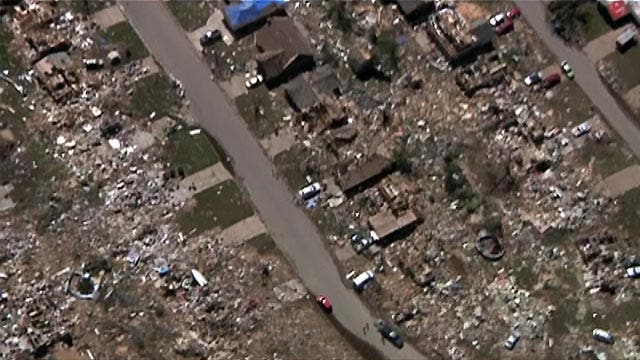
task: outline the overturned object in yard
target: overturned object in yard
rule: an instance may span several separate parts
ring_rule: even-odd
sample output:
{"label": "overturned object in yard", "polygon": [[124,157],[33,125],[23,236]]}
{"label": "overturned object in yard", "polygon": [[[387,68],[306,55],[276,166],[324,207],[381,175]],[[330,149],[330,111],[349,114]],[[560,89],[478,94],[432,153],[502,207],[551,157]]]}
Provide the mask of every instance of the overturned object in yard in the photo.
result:
{"label": "overturned object in yard", "polygon": [[90,273],[86,272],[78,271],[74,271],[68,281],[67,286],[67,292],[77,298],[84,300],[95,300],[99,297],[100,283],[100,279],[97,280],[92,277]]}
{"label": "overturned object in yard", "polygon": [[492,261],[496,261],[502,258],[504,254],[504,249],[499,241],[497,237],[485,231],[481,231],[476,241],[475,247],[480,254],[485,258]]}

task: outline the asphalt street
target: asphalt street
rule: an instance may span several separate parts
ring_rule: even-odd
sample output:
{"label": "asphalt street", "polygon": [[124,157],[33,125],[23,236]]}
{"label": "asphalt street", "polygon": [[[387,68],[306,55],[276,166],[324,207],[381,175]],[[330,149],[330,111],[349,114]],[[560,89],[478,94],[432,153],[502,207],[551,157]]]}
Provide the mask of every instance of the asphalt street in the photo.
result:
{"label": "asphalt street", "polygon": [[[590,61],[584,53],[567,45],[558,37],[554,35],[551,26],[545,19],[545,2],[525,0],[516,0],[515,2],[522,11],[523,16],[550,50],[557,56],[559,62],[566,59],[575,71],[575,81],[583,90],[597,109],[601,112],[607,122],[628,145],[636,157],[640,158],[640,131],[637,125],[618,104],[599,76],[594,64]],[[584,119],[575,119],[576,124]]]}
{"label": "asphalt street", "polygon": [[[185,33],[162,2],[152,1],[122,1],[120,4],[129,20],[153,55],[166,71],[181,81],[194,116],[201,126],[217,140],[231,159],[235,173],[246,189],[265,224],[273,235],[276,243],[292,262],[305,285],[314,293],[327,295],[334,305],[334,317],[351,333],[367,342],[389,359],[421,359],[425,357],[409,344],[398,350],[387,342],[383,342],[373,326],[374,318],[355,293],[344,285],[335,263],[312,222],[307,217],[293,202],[293,197],[283,182],[274,176],[272,164],[263,152],[258,143],[221,90],[210,78],[210,70],[201,60]],[[368,322],[372,330],[363,335],[362,329]]]}

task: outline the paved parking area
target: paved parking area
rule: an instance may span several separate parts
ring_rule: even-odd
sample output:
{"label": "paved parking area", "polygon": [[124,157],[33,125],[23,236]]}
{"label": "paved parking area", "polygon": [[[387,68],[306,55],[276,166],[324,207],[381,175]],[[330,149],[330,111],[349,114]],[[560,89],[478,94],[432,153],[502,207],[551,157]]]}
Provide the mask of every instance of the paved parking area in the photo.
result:
{"label": "paved parking area", "polygon": [[115,5],[108,8],[99,11],[95,13],[92,17],[94,22],[102,29],[106,29],[112,26],[121,22],[126,21],[126,19],[119,6]]}
{"label": "paved parking area", "polygon": [[596,190],[606,196],[611,197],[617,197],[622,195],[626,192],[640,186],[640,165],[633,165],[609,176],[596,186]]}
{"label": "paved parking area", "polygon": [[221,161],[211,166],[193,174],[187,177],[181,181],[179,190],[174,193],[174,200],[177,204],[188,200],[199,193],[232,178],[231,174],[227,171]]}
{"label": "paved parking area", "polygon": [[589,42],[583,49],[588,58],[594,63],[595,63],[602,59],[612,52],[616,51],[616,39],[625,29],[624,27],[617,29],[613,30]]}
{"label": "paved parking area", "polygon": [[288,150],[295,145],[296,140],[295,137],[295,133],[290,129],[288,128],[273,134],[264,139],[260,140],[260,144],[267,153],[267,154],[272,160],[277,155],[283,152]]}
{"label": "paved parking area", "polygon": [[199,40],[207,31],[217,29],[222,33],[223,40],[227,45],[231,45],[235,40],[233,36],[226,27],[223,22],[223,16],[222,12],[217,8],[207,21],[206,25],[187,34],[188,37],[193,44],[196,49],[199,53],[202,51],[202,47],[199,42]]}
{"label": "paved parking area", "polygon": [[555,64],[553,64],[546,67],[547,68],[542,69],[543,77],[543,78],[553,73],[559,73],[563,75],[564,75],[561,70],[559,63]]}
{"label": "paved parking area", "polygon": [[266,228],[257,215],[253,215],[223,230],[218,236],[220,238],[226,243],[231,244],[241,244],[248,240],[253,238],[266,232]]}
{"label": "paved parking area", "polygon": [[225,92],[229,98],[234,99],[239,96],[247,93],[247,89],[245,85],[246,77],[242,74],[234,74],[228,81],[224,81],[219,83],[220,86]]}
{"label": "paved parking area", "polygon": [[637,85],[626,93],[624,96],[625,101],[628,103],[631,108],[636,114],[640,114],[640,85]]}
{"label": "paved parking area", "polygon": [[144,76],[148,76],[159,72],[160,68],[158,64],[152,56],[149,56],[143,59],[142,60],[142,65],[143,69],[146,69]]}

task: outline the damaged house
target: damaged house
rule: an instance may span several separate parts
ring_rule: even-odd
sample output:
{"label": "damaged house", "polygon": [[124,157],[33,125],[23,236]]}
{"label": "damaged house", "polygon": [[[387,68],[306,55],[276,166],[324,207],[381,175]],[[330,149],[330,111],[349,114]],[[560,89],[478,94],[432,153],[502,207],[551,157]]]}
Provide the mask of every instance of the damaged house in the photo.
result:
{"label": "damaged house", "polygon": [[480,56],[478,61],[472,64],[459,68],[455,77],[455,82],[461,90],[466,96],[471,97],[478,91],[485,88],[490,88],[504,81],[505,75],[506,63],[499,54],[494,53]]}
{"label": "damaged house", "polygon": [[255,44],[260,53],[255,57],[258,67],[259,72],[263,75],[265,83],[269,88],[273,88],[289,80],[302,73],[313,69],[315,64],[313,52],[306,40],[297,29],[293,21],[287,17],[275,17],[270,19],[267,25],[259,30],[255,35]]}
{"label": "damaged house", "polygon": [[240,35],[249,33],[253,29],[263,24],[271,16],[282,12],[284,1],[278,0],[245,0],[230,4],[223,9],[223,20],[228,29],[234,34]]}
{"label": "damaged house", "polygon": [[389,242],[408,234],[418,223],[418,218],[413,211],[409,210],[397,216],[391,211],[384,211],[372,216],[368,220],[369,226],[375,231],[380,240],[384,242]]}
{"label": "damaged house", "polygon": [[415,23],[420,22],[426,20],[428,16],[435,10],[435,5],[434,1],[418,0],[396,0],[397,5],[399,9],[405,17],[409,23]]}
{"label": "damaged house", "polygon": [[394,164],[392,160],[379,154],[375,154],[363,163],[339,177],[338,182],[342,190],[345,195],[352,195],[374,184],[391,172]]}
{"label": "damaged house", "polygon": [[457,66],[469,63],[474,61],[478,55],[493,50],[493,40],[495,36],[495,32],[491,25],[484,21],[480,22],[475,27],[469,27],[467,23],[456,10],[455,8],[445,8],[430,16],[427,26],[427,32],[430,38],[452,66]]}
{"label": "damaged house", "polygon": [[295,111],[300,112],[306,112],[318,103],[318,97],[312,88],[310,83],[302,76],[298,76],[284,86],[286,99]]}
{"label": "damaged house", "polygon": [[56,102],[62,101],[70,95],[73,83],[77,82],[76,77],[72,70],[73,64],[71,60],[66,52],[58,52],[47,55],[35,64],[36,75],[38,80],[44,88]]}
{"label": "damaged house", "polygon": [[327,64],[310,73],[306,73],[298,76],[289,82],[284,86],[286,99],[295,111],[300,112],[306,112],[321,102],[321,97],[337,98],[341,96],[340,84],[334,71]]}

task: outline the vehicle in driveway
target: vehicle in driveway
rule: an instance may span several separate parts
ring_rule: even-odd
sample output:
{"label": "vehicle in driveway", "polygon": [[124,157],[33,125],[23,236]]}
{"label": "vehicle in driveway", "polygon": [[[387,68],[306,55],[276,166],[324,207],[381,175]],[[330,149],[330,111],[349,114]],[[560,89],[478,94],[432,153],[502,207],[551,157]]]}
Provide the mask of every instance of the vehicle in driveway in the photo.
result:
{"label": "vehicle in driveway", "polygon": [[640,278],[640,266],[634,266],[626,269],[626,276],[630,278]]}
{"label": "vehicle in driveway", "polygon": [[361,253],[371,246],[373,243],[372,239],[365,237],[361,234],[361,233],[357,232],[353,234],[352,233],[350,240],[351,240],[351,244],[353,248],[356,253]]}
{"label": "vehicle in driveway", "polygon": [[527,76],[524,80],[525,85],[530,86],[537,84],[542,80],[542,73],[540,72],[534,72]]}
{"label": "vehicle in driveway", "polygon": [[571,130],[572,134],[576,137],[580,137],[588,133],[591,129],[591,125],[587,122],[583,122],[575,127]]}
{"label": "vehicle in driveway", "polygon": [[321,184],[319,182],[315,182],[302,188],[298,192],[299,197],[303,200],[307,200],[312,198],[321,192],[322,188]]}
{"label": "vehicle in driveway", "polygon": [[259,85],[263,82],[263,76],[256,71],[255,70],[251,72],[247,72],[245,75],[245,85],[247,89],[251,89],[258,86]]}
{"label": "vehicle in driveway", "polygon": [[517,344],[520,338],[520,334],[516,332],[514,332],[510,334],[510,335],[507,339],[504,344],[505,348],[509,350],[513,350]]}
{"label": "vehicle in driveway", "polygon": [[497,35],[502,35],[506,34],[510,32],[514,29],[514,23],[509,19],[505,21],[500,25],[495,28],[495,31]]}
{"label": "vehicle in driveway", "polygon": [[506,17],[505,16],[503,13],[499,13],[492,15],[489,19],[489,24],[494,27],[495,27],[503,23],[504,22]]}
{"label": "vehicle in driveway", "polygon": [[513,20],[519,17],[520,17],[521,13],[520,9],[518,7],[514,7],[506,13],[506,17],[511,20]]}
{"label": "vehicle in driveway", "polygon": [[561,66],[562,70],[569,79],[573,79],[575,76],[575,75],[574,71],[570,65],[569,65],[567,60],[563,60],[561,63]]}
{"label": "vehicle in driveway", "polygon": [[593,329],[592,335],[595,340],[608,344],[613,344],[615,340],[614,339],[613,335],[609,332],[605,330],[596,328],[598,329]]}
{"label": "vehicle in driveway", "polygon": [[633,27],[629,27],[622,33],[618,37],[616,41],[616,46],[619,52],[624,52],[630,48],[637,43],[638,31]]}
{"label": "vehicle in driveway", "polygon": [[199,41],[201,46],[204,47],[210,46],[214,44],[218,41],[222,39],[222,35],[220,31],[216,29],[214,30],[210,30],[205,33],[200,37]]}
{"label": "vehicle in driveway", "polygon": [[543,79],[542,86],[545,89],[549,89],[560,83],[561,79],[561,77],[559,73],[553,73]]}
{"label": "vehicle in driveway", "polygon": [[362,291],[367,283],[374,279],[374,273],[370,270],[368,270],[361,273],[353,279],[352,283],[355,290],[359,292]]}
{"label": "vehicle in driveway", "polygon": [[328,298],[327,297],[323,295],[320,295],[316,297],[316,302],[320,305],[323,310],[329,313],[332,312],[332,305]]}
{"label": "vehicle in driveway", "polygon": [[380,319],[376,321],[376,327],[378,331],[382,336],[388,340],[395,346],[398,348],[402,348],[404,344],[402,337],[388,324]]}

